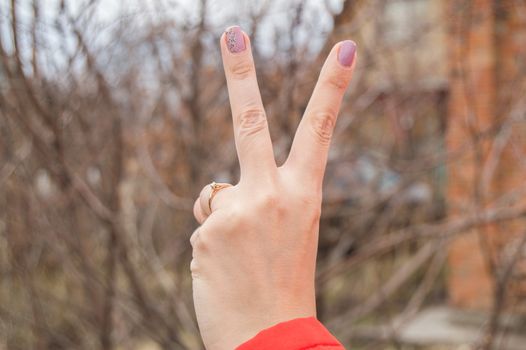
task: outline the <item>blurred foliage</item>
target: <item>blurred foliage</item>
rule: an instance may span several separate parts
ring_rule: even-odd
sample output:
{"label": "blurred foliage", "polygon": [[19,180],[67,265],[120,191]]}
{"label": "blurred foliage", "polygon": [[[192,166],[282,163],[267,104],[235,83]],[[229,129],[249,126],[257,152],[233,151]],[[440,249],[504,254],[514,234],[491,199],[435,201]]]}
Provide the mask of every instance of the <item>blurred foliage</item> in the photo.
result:
{"label": "blurred foliage", "polygon": [[[446,297],[444,270],[448,235],[462,232],[479,223],[468,212],[456,227],[446,213],[446,140],[449,87],[445,45],[447,29],[440,1],[333,1],[251,2],[151,0],[134,2],[14,0],[0,4],[0,349],[198,349],[202,347],[193,311],[189,265],[192,253],[188,240],[196,225],[190,210],[202,187],[213,180],[236,183],[239,172],[232,135],[228,99],[217,42],[225,26],[239,22],[252,38],[261,94],[267,110],[277,161],[284,160],[328,49],[342,38],[353,38],[359,45],[359,62],[351,88],[343,104],[333,141],[325,182],[317,281],[318,317],[346,343],[365,344],[365,348],[397,348],[396,329],[427,303],[443,302]],[[361,327],[394,323],[391,338],[372,340],[360,333]],[[497,210],[497,217],[509,215]]]}

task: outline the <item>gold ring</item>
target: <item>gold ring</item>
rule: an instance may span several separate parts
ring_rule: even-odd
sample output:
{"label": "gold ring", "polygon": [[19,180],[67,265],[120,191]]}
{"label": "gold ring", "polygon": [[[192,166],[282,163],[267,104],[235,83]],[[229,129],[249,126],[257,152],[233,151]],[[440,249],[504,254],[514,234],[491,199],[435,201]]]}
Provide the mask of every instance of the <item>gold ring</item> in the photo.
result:
{"label": "gold ring", "polygon": [[212,200],[217,193],[218,192],[222,189],[232,186],[231,184],[225,183],[220,183],[212,182],[209,186],[211,187],[211,191],[209,196],[208,203],[210,211],[211,213],[212,211],[211,205],[212,201]]}

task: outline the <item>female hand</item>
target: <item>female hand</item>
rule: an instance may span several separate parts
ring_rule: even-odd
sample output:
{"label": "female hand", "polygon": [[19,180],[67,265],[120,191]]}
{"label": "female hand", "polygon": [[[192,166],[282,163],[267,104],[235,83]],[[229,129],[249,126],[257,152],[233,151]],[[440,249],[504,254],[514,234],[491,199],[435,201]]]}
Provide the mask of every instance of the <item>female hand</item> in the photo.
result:
{"label": "female hand", "polygon": [[209,207],[211,187],[206,185],[194,206],[194,215],[201,225],[192,235],[193,259],[191,263],[194,303],[202,338],[207,350],[231,350],[254,336],[260,331],[281,322],[301,317],[316,316],[314,281],[323,178],[331,136],[343,96],[352,76],[356,47],[352,41],[344,41],[335,45],[324,64],[317,84],[295,136],[287,161],[280,167],[276,166],[266,117],[260,95],[248,36],[237,26],[228,29],[221,38],[221,48],[233,119],[235,141],[242,177],[237,185],[225,188],[216,193]]}

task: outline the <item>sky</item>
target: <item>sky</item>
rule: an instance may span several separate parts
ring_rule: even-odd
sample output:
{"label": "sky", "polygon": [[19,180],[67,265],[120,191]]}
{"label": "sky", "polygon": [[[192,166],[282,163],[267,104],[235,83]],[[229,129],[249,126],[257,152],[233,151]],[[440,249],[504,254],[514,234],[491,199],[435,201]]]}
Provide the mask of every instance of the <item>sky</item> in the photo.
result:
{"label": "sky", "polygon": [[[118,25],[123,18],[133,17],[136,21],[140,22],[142,18],[154,21],[168,18],[178,22],[196,20],[199,12],[199,1],[195,0],[100,0],[94,10],[89,12],[90,20],[99,24],[99,30],[94,34],[102,38],[104,37],[104,31]],[[261,30],[258,40],[264,47],[268,45],[273,33],[272,28],[285,28],[290,21],[292,16],[287,8],[293,3],[304,2],[306,19],[322,27],[321,31],[330,29],[331,19],[326,10],[327,5],[334,12],[340,11],[343,0],[324,0],[290,1],[270,0],[271,4],[267,23],[264,23],[269,30]],[[208,0],[209,24],[214,30],[221,31],[225,25],[232,24],[249,25],[249,20],[243,20],[243,15],[248,13],[249,9],[254,6],[263,6],[268,0],[253,1],[247,0]],[[53,32],[47,29],[54,25],[53,20],[59,8],[60,0],[37,0],[40,6],[43,22],[39,29],[43,36],[48,32]],[[18,12],[22,30],[27,26],[27,22],[32,18],[31,0],[19,0]],[[9,1],[0,1],[0,34],[5,40],[9,24],[6,20],[6,15],[9,11]],[[69,10],[74,16],[78,15],[90,0],[66,0]],[[169,9],[169,11],[158,11],[158,4],[164,4],[163,9]],[[302,33],[297,33],[300,38]],[[12,41],[4,40],[4,43]]]}
{"label": "sky", "polygon": [[[236,24],[247,27],[251,24],[247,15],[254,5],[261,6],[270,1],[268,14],[260,25],[257,38],[252,38],[254,44],[258,46],[260,54],[272,58],[276,51],[275,36],[280,36],[285,41],[288,37],[287,29],[292,20],[291,5],[301,2],[306,7],[303,14],[305,27],[295,32],[295,39],[298,44],[306,43],[312,52],[316,52],[323,43],[324,34],[330,31],[332,23],[327,7],[333,12],[340,11],[344,0],[293,0],[289,1],[273,0],[236,0],[208,0],[208,27],[219,36],[226,26]],[[89,23],[86,40],[92,52],[99,52],[119,44],[113,33],[117,29],[126,31],[126,23],[132,22],[133,26],[128,32],[133,39],[134,30],[143,26],[170,21],[176,24],[186,23],[191,27],[199,19],[200,1],[194,0],[100,0],[86,12],[86,6],[93,0],[66,0],[68,13],[80,19],[80,23]],[[31,42],[29,34],[33,17],[32,2],[37,1],[41,14],[41,21],[37,29],[40,45],[45,45],[40,62],[48,73],[55,76],[61,73],[75,51],[76,41],[71,32],[69,24],[64,20],[60,23],[55,22],[60,9],[61,0],[18,0],[17,10],[19,23],[18,30],[20,35],[19,46],[26,73],[30,75]],[[0,35],[5,48],[9,53],[13,48],[9,19],[10,1],[0,1]],[[56,29],[61,26],[67,29],[62,32]],[[122,62],[123,57],[112,60]]]}

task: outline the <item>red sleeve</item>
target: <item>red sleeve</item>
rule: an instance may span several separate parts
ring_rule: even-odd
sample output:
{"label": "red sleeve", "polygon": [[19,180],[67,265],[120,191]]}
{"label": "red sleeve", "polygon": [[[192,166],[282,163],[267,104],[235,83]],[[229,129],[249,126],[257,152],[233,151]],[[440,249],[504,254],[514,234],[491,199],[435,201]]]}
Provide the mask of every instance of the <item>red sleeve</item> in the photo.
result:
{"label": "red sleeve", "polygon": [[236,350],[344,350],[344,348],[338,340],[314,317],[299,318],[277,324],[260,332],[254,337],[236,348]]}

